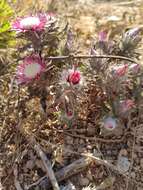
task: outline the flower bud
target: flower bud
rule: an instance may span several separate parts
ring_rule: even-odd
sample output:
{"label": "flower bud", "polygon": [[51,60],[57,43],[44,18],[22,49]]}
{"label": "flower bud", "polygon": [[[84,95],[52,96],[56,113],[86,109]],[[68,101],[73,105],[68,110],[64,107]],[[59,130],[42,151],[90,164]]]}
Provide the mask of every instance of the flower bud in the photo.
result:
{"label": "flower bud", "polygon": [[136,45],[137,47],[138,42],[139,44],[140,38],[139,34],[140,32],[140,28],[134,28],[129,30],[124,34],[124,35],[122,39],[122,44],[121,48],[122,50],[126,50],[133,49]]}
{"label": "flower bud", "polygon": [[103,123],[103,127],[106,129],[110,131],[116,128],[117,126],[117,122],[115,118],[111,117],[106,117],[108,118],[104,119]]}
{"label": "flower bud", "polygon": [[129,71],[130,71],[135,74],[139,72],[140,69],[140,65],[135,63],[136,64],[131,64],[129,67]]}
{"label": "flower bud", "polygon": [[71,83],[71,84],[75,85],[79,83],[81,78],[81,75],[79,71],[75,70],[76,71],[71,71],[68,76],[67,78],[67,82]]}
{"label": "flower bud", "polygon": [[98,35],[99,41],[100,42],[105,42],[107,39],[107,33],[105,31],[101,31],[100,33],[99,31],[99,37]]}

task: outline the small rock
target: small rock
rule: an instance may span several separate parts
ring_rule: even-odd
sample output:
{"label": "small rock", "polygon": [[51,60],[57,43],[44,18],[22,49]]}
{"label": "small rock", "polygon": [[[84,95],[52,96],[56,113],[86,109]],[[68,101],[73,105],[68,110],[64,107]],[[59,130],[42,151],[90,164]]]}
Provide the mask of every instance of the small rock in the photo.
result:
{"label": "small rock", "polygon": [[69,157],[67,156],[71,156],[72,153],[69,151],[67,150],[71,150],[72,152],[73,148],[72,145],[67,145],[66,147],[65,145],[64,156]]}
{"label": "small rock", "polygon": [[26,164],[26,168],[29,169],[33,169],[33,168],[35,164],[34,160],[28,160]]}
{"label": "small rock", "polygon": [[120,156],[119,154],[117,164],[117,168],[123,172],[124,173],[128,171],[130,166],[130,162],[127,157],[123,156]]}
{"label": "small rock", "polygon": [[136,180],[139,181],[141,180],[140,173],[136,173]]}
{"label": "small rock", "polygon": [[128,153],[126,149],[121,149],[119,153],[119,154],[123,156],[127,156]]}
{"label": "small rock", "polygon": [[142,190],[142,187],[137,187],[137,190]]}
{"label": "small rock", "polygon": [[82,186],[88,186],[89,184],[89,179],[84,177],[81,177],[79,180],[79,184]]}
{"label": "small rock", "polygon": [[79,146],[78,149],[78,153],[83,153],[87,151],[85,147],[81,146]]}
{"label": "small rock", "polygon": [[74,141],[74,144],[77,145],[79,144],[79,139],[77,137]]}
{"label": "small rock", "polygon": [[72,143],[73,145],[73,138],[69,136],[67,136],[66,139],[67,144],[71,145]]}
{"label": "small rock", "polygon": [[67,185],[63,186],[64,185],[60,186],[60,190],[76,190],[75,186],[74,186],[70,181]]}
{"label": "small rock", "polygon": [[136,161],[137,155],[136,153],[135,153],[133,153],[133,159],[135,159]]}
{"label": "small rock", "polygon": [[138,165],[140,165],[140,159],[138,157],[135,159],[135,163]]}
{"label": "small rock", "polygon": [[79,144],[84,144],[85,143],[83,139],[80,139],[79,142]]}
{"label": "small rock", "polygon": [[91,145],[87,145],[87,149],[90,150],[92,150],[92,146]]}
{"label": "small rock", "polygon": [[135,172],[131,172],[132,179],[133,177],[135,180],[136,175]]}
{"label": "small rock", "polygon": [[128,147],[132,147],[132,142],[133,141],[129,140],[127,142]]}
{"label": "small rock", "polygon": [[42,161],[38,159],[35,161],[35,165],[38,166],[36,167],[42,169],[42,171],[46,172],[46,170],[44,166],[43,165]]}

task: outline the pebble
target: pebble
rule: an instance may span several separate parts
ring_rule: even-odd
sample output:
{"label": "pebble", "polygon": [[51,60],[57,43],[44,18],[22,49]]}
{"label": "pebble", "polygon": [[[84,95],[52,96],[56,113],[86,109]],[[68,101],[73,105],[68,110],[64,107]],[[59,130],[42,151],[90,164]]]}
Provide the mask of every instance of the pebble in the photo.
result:
{"label": "pebble", "polygon": [[136,175],[135,172],[131,172],[132,179],[133,177],[135,180]]}
{"label": "pebble", "polygon": [[79,184],[82,186],[88,186],[90,181],[89,180],[88,178],[82,177],[80,178],[79,179]]}
{"label": "pebble", "polygon": [[72,145],[68,145],[64,147],[66,148],[65,149],[64,154],[66,157],[71,156],[72,153],[69,151],[67,150],[71,150],[72,152],[73,148]]}
{"label": "pebble", "polygon": [[28,160],[26,164],[26,169],[33,169],[33,168],[35,164],[34,160]]}
{"label": "pebble", "polygon": [[126,149],[121,149],[119,153],[119,154],[123,156],[127,156],[128,153]]}
{"label": "pebble", "polygon": [[135,162],[138,166],[140,163],[140,159],[138,157],[135,159]]}
{"label": "pebble", "polygon": [[82,146],[80,147],[79,145],[78,149],[78,153],[82,153],[87,152],[86,148]]}
{"label": "pebble", "polygon": [[117,168],[123,172],[123,173],[128,171],[130,166],[130,162],[127,157],[123,156],[118,155],[120,156],[118,156]]}
{"label": "pebble", "polygon": [[135,153],[133,153],[133,159],[135,159],[136,161],[137,155],[136,153]]}
{"label": "pebble", "polygon": [[142,190],[143,188],[141,187],[137,187],[137,190]]}
{"label": "pebble", "polygon": [[79,139],[77,137],[74,141],[74,144],[77,145],[79,144]]}
{"label": "pebble", "polygon": [[82,139],[80,139],[79,142],[79,144],[84,144],[86,142]]}
{"label": "pebble", "polygon": [[67,144],[71,145],[72,143],[73,145],[73,138],[69,136],[67,136],[66,139]]}
{"label": "pebble", "polygon": [[127,142],[128,147],[132,147],[132,142],[133,141],[129,140]]}

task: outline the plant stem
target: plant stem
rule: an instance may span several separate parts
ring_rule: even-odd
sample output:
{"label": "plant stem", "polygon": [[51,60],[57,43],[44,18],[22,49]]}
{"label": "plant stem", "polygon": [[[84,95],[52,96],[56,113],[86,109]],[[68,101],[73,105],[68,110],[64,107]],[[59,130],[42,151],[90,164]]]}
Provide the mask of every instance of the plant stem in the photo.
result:
{"label": "plant stem", "polygon": [[114,55],[70,55],[66,56],[57,56],[53,57],[55,56],[46,57],[50,60],[54,60],[67,59],[83,59],[98,58],[107,58],[116,59],[128,61],[133,63],[137,63],[138,64],[136,61],[130,58],[122,56]]}

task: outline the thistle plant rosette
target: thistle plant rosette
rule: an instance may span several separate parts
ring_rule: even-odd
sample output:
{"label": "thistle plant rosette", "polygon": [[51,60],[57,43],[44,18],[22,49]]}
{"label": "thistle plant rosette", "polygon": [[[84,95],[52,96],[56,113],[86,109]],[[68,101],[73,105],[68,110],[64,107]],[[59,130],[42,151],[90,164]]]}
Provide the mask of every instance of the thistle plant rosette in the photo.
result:
{"label": "thistle plant rosette", "polygon": [[40,77],[41,73],[45,71],[46,67],[46,65],[41,58],[37,55],[32,55],[30,56],[25,58],[23,62],[24,63],[19,64],[17,68],[17,71],[16,76],[18,84],[26,84],[30,82],[34,79],[38,79]]}

